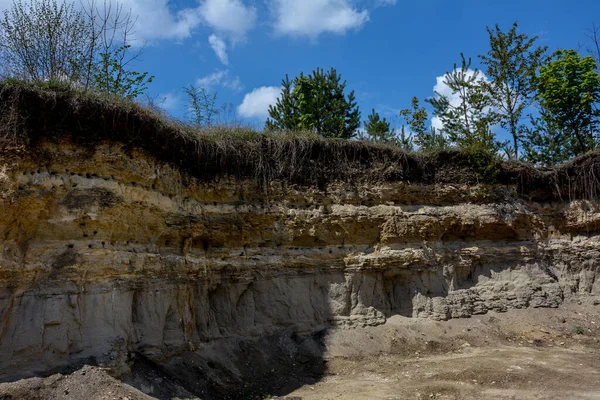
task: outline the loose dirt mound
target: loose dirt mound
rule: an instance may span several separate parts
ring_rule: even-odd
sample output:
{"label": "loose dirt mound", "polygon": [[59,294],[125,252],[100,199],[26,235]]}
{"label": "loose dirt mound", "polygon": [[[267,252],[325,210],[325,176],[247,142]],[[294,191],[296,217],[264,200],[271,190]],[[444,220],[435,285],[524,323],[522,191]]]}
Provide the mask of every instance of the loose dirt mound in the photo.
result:
{"label": "loose dirt mound", "polygon": [[83,368],[69,375],[56,374],[45,378],[35,378],[22,380],[17,382],[0,384],[0,400],[19,400],[23,399],[34,400],[64,400],[82,399],[91,400],[148,400],[153,398],[138,390],[108,375],[106,371],[100,368],[85,365]]}

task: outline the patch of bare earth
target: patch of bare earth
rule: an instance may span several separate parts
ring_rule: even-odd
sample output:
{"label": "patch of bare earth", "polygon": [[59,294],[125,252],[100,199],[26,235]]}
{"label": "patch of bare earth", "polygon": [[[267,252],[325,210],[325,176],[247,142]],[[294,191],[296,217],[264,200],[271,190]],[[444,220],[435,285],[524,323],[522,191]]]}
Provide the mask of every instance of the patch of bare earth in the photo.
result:
{"label": "patch of bare earth", "polygon": [[350,399],[573,399],[600,399],[600,306],[594,306],[591,300],[566,304],[557,309],[540,309],[512,310],[503,314],[491,313],[466,319],[439,322],[392,316],[384,326],[332,333],[328,339],[329,356],[327,374],[319,383],[298,389],[289,395],[303,400]]}
{"label": "patch of bare earth", "polygon": [[[435,321],[393,316],[382,326],[330,330],[325,339],[327,371],[318,383],[299,387],[291,393],[279,394],[279,399],[309,400],[350,399],[600,399],[600,305],[590,297],[564,304],[559,309],[538,309],[512,310],[505,313],[490,313],[466,319]],[[0,400],[34,399],[143,400],[153,398],[144,393],[146,387],[124,377],[120,380],[110,376],[110,370],[87,366],[68,375],[57,374],[46,378],[35,378],[0,384]],[[161,399],[197,399],[180,388],[177,382],[168,382],[158,373],[148,375],[150,381],[164,389]],[[284,381],[287,377],[274,371],[272,379]],[[269,398],[278,398],[273,394],[265,394]]]}

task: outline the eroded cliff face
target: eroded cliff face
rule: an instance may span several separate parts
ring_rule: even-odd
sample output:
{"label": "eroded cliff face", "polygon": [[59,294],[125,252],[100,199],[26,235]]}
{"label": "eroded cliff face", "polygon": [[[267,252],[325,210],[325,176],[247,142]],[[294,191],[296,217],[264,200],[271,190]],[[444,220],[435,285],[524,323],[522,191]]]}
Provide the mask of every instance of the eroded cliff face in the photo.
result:
{"label": "eroded cliff face", "polygon": [[[445,319],[522,307],[556,307],[573,294],[598,294],[600,284],[596,281],[600,247],[597,232],[600,216],[596,204],[583,201],[540,203],[524,201],[510,186],[419,185],[408,182],[364,185],[336,183],[321,189],[291,185],[281,181],[266,183],[225,179],[202,183],[140,152],[124,151],[117,145],[101,145],[92,150],[65,143],[43,143],[35,157],[25,153],[2,157],[8,169],[0,184],[2,188],[0,222],[0,378],[5,379],[49,372],[86,359],[119,367],[132,355],[167,366],[186,364],[190,375],[208,359],[219,360],[239,377],[257,370],[255,366],[236,365],[233,359],[252,355],[241,343],[252,339],[283,354],[317,356],[321,350],[315,333],[327,328],[382,324],[393,314],[422,318]],[[236,346],[218,347],[226,342]]]}

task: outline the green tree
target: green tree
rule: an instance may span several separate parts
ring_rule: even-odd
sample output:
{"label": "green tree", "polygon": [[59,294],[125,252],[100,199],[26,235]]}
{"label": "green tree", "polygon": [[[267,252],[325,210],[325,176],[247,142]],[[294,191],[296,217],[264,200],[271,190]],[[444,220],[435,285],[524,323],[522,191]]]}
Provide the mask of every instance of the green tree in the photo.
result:
{"label": "green tree", "polygon": [[396,136],[396,137],[393,143],[399,146],[403,149],[407,151],[414,151],[414,139],[412,133],[406,133],[405,128],[403,125],[401,128],[400,134]]}
{"label": "green tree", "polygon": [[341,77],[333,67],[327,73],[322,69],[318,68],[306,77],[303,73],[290,82],[288,75],[282,82],[282,91],[275,105],[270,106],[269,111],[270,118],[266,121],[265,130],[307,130],[315,132],[326,137],[347,138],[353,137],[360,126],[360,112],[355,100],[354,90],[345,96],[346,81],[341,82]]}
{"label": "green tree", "polygon": [[141,50],[132,53],[129,38],[132,33],[134,22],[130,13],[124,13],[122,5],[112,6],[111,2],[106,0],[99,6],[95,0],[90,0],[79,7],[72,2],[57,0],[15,0],[0,20],[0,56],[4,77],[11,77],[28,81],[59,81],[68,83],[84,89],[93,89],[102,93],[130,98],[142,95],[153,78],[146,73],[137,72],[131,69],[132,63],[141,55]]}
{"label": "green tree", "polygon": [[418,145],[421,150],[426,151],[446,148],[448,145],[446,138],[441,134],[437,134],[435,127],[427,127],[427,122],[429,119],[428,113],[424,107],[420,107],[418,97],[413,97],[411,104],[411,108],[401,110],[400,114],[408,125],[414,137],[414,142]]}
{"label": "green tree", "polygon": [[490,49],[486,55],[479,55],[482,64],[486,66],[485,72],[490,82],[481,82],[497,114],[499,124],[511,134],[513,140],[512,151],[509,157],[516,160],[519,156],[519,133],[523,128],[521,121],[524,110],[533,103],[535,95],[535,85],[532,80],[540,66],[547,60],[546,53],[546,47],[534,46],[538,36],[530,38],[522,33],[517,33],[518,25],[516,21],[508,32],[503,32],[497,24],[494,29],[487,27],[489,37]]}
{"label": "green tree", "polygon": [[381,119],[380,115],[372,108],[372,112],[368,116],[368,120],[363,122],[363,126],[366,133],[359,138],[365,140],[380,143],[388,143],[394,141],[396,137],[394,130],[390,128],[390,122],[388,122],[386,118]]}
{"label": "green tree", "polygon": [[521,126],[521,136],[523,139],[523,158],[527,161],[533,164],[548,167],[557,165],[569,160],[575,155],[567,137],[553,119],[548,114],[548,110],[540,109],[540,116],[529,116],[530,120],[530,124]]}
{"label": "green tree", "polygon": [[138,72],[127,68],[127,64],[124,60],[126,56],[127,50],[132,46],[128,45],[124,45],[113,49],[107,49],[106,52],[100,53],[100,59],[99,63],[94,70],[94,77],[95,89],[103,93],[129,99],[133,99],[144,93],[147,89],[147,85],[153,81],[154,76],[149,76],[147,72]]}
{"label": "green tree", "polygon": [[559,50],[554,53],[553,58],[539,68],[539,75],[536,79],[538,93],[537,97],[543,112],[541,117],[547,126],[558,127],[566,137],[560,141],[565,145],[565,154],[569,156],[576,156],[597,148],[597,129],[599,113],[596,105],[600,99],[600,76],[596,71],[597,66],[593,57],[589,56],[583,57],[575,50]]}
{"label": "green tree", "polygon": [[85,66],[90,62],[86,58],[87,50],[91,44],[90,40],[92,28],[82,11],[78,11],[73,4],[55,0],[35,0],[29,1],[15,0],[10,8],[4,11],[3,17],[0,21],[0,49],[2,57],[2,62],[5,75],[23,80],[34,81],[50,80],[55,81],[78,81],[83,74]]}
{"label": "green tree", "polygon": [[470,70],[471,60],[467,60],[461,53],[462,63],[459,69],[455,63],[453,72],[447,72],[443,81],[457,100],[452,102],[447,96],[436,92],[434,97],[426,100],[431,104],[434,110],[434,115],[438,116],[443,125],[443,132],[447,134],[450,141],[463,149],[475,148],[495,153],[501,146],[495,140],[494,134],[490,131],[490,127],[496,122],[497,116],[491,109],[491,101],[483,88],[479,70]]}
{"label": "green tree", "polygon": [[298,99],[294,92],[294,81],[290,80],[287,74],[282,81],[282,86],[281,93],[277,100],[276,105],[269,105],[269,114],[272,119],[267,119],[265,129],[270,130],[276,130],[289,131],[296,130],[300,124],[299,119]]}

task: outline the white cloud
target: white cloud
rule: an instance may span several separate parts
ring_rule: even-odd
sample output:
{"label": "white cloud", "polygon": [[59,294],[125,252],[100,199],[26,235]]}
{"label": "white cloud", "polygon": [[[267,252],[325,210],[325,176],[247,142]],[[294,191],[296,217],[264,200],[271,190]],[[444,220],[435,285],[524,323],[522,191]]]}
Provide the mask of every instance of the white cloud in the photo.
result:
{"label": "white cloud", "polygon": [[287,35],[298,36],[306,36],[315,38],[321,34],[327,32],[339,34],[343,34],[352,29],[360,29],[369,18],[367,9],[360,11],[353,7],[350,0],[272,0],[270,4],[272,11],[276,17],[275,28],[276,32]]}
{"label": "white cloud", "polygon": [[197,80],[197,85],[205,88],[209,88],[217,86],[228,88],[236,92],[243,90],[243,85],[239,77],[232,78],[230,75],[229,70],[220,70],[201,78]]}
{"label": "white cloud", "polygon": [[211,47],[217,56],[217,57],[224,65],[228,65],[228,60],[227,47],[225,42],[221,38],[214,34],[209,36],[209,43]]}
{"label": "white cloud", "polygon": [[281,92],[281,87],[268,86],[264,86],[255,89],[251,92],[245,95],[241,105],[238,106],[238,112],[242,117],[266,119],[268,116],[268,110],[270,105],[274,105]]}
{"label": "white cloud", "polygon": [[382,6],[395,5],[397,2],[397,0],[378,0],[377,4],[378,6]]}
{"label": "white cloud", "polygon": [[[170,0],[109,0],[109,4],[113,4],[113,10],[117,3],[122,5],[124,11],[131,11],[132,18],[136,20],[135,31],[135,39],[143,41],[153,41],[161,39],[184,39],[190,37],[194,29],[204,22],[216,31],[226,34],[236,40],[243,40],[247,32],[255,26],[257,15],[255,7],[248,7],[240,0],[204,0],[196,7],[187,7],[175,12],[169,8]],[[14,0],[0,0],[0,11],[9,8]],[[79,1],[74,2],[79,6]]]}
{"label": "white cloud", "polygon": [[190,37],[194,28],[198,27],[202,21],[199,12],[199,8],[185,8],[173,13],[168,6],[169,0],[119,0],[118,3],[122,5],[124,11],[131,11],[132,18],[136,21],[135,28],[135,38],[144,41],[152,41],[162,39],[184,39]]}
{"label": "white cloud", "polygon": [[[200,7],[190,7],[174,12],[168,6],[169,0],[109,0],[108,3],[113,13],[115,12],[117,3],[122,6],[122,15],[130,11],[132,19],[135,21],[133,40],[142,42],[149,41],[151,42],[160,39],[183,39],[191,36],[193,29],[200,25],[202,21],[199,11]],[[9,8],[12,4],[14,0],[0,0],[0,12]],[[81,3],[75,0],[74,4],[78,7],[82,4],[87,4],[87,2]],[[97,2],[99,7],[103,7],[104,1]]]}
{"label": "white cloud", "polygon": [[207,88],[212,86],[219,85],[225,76],[226,76],[227,72],[226,70],[220,70],[222,71],[217,71],[204,77],[197,80],[197,84],[203,87]]}
{"label": "white cloud", "polygon": [[244,5],[241,0],[203,0],[199,8],[199,11],[205,22],[218,32],[224,33],[236,40],[243,40],[245,36],[255,25],[257,17],[257,10],[253,7],[248,7]]}
{"label": "white cloud", "polygon": [[[446,80],[446,75],[436,77],[436,84],[433,88],[434,92],[447,97],[449,101],[450,105],[455,107],[460,105],[461,100],[458,94],[452,92],[452,91],[444,81]],[[434,116],[431,120],[431,126],[438,130],[443,130],[443,126],[442,122],[439,117]],[[467,79],[472,77],[475,73],[475,71],[469,68],[465,74],[465,76]],[[483,81],[488,81],[486,75],[481,72],[478,73],[478,78]]]}

